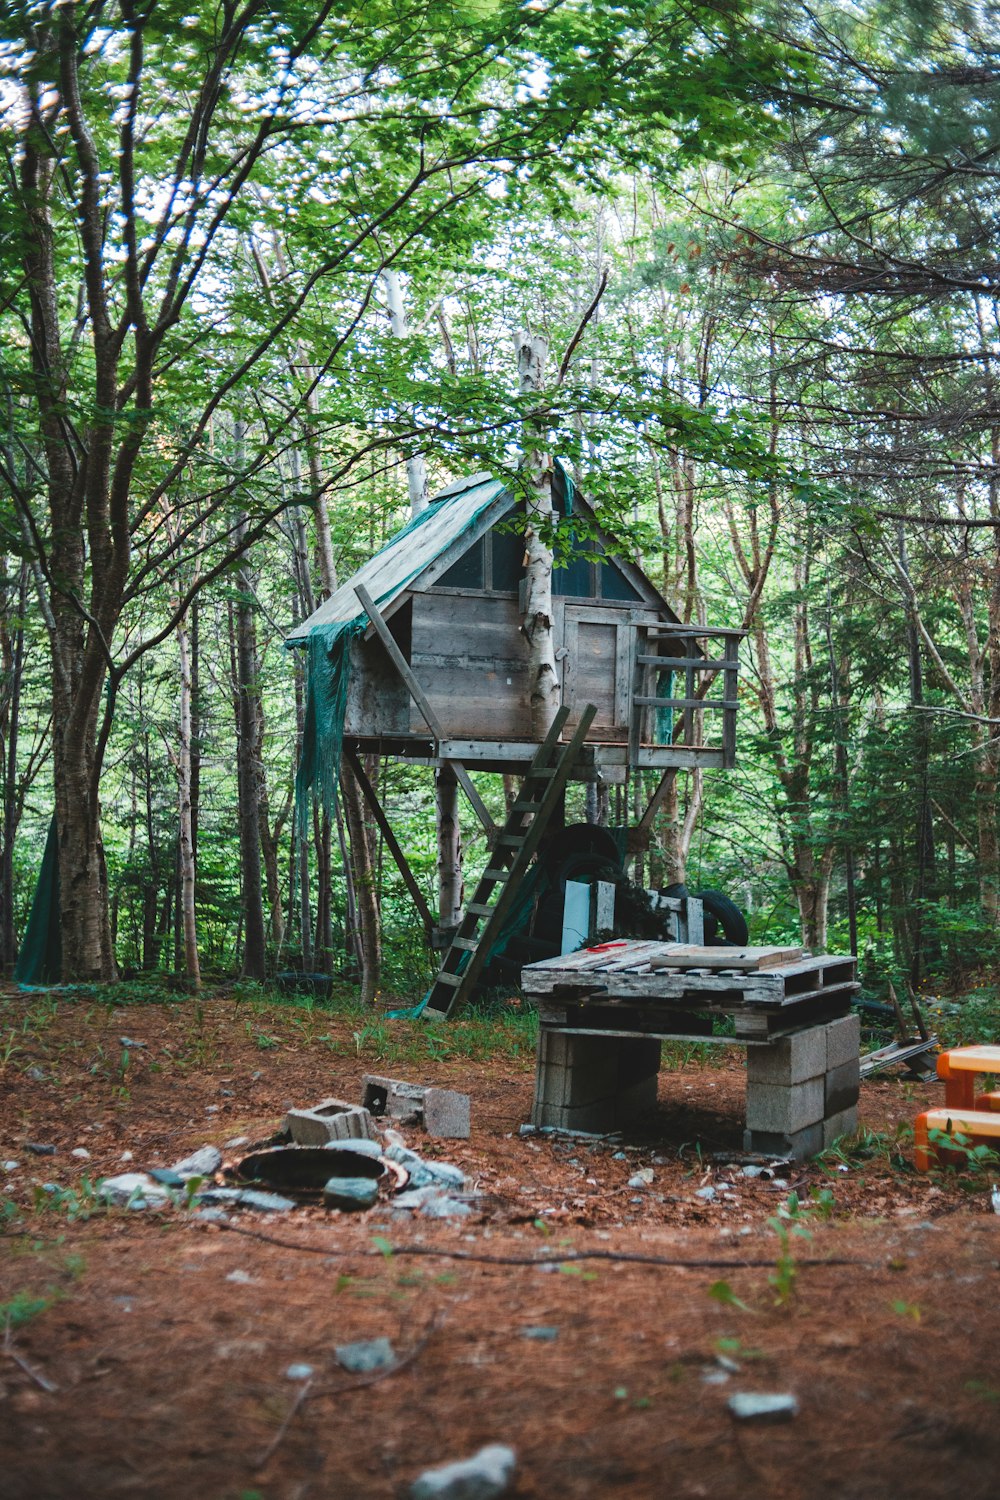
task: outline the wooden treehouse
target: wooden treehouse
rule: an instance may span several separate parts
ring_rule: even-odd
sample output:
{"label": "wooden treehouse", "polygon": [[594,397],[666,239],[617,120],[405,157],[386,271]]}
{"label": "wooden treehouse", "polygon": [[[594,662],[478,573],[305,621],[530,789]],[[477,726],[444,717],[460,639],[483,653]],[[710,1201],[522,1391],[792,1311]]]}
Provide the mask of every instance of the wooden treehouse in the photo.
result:
{"label": "wooden treehouse", "polygon": [[[739,631],[686,626],[639,567],[617,554],[590,507],[557,463],[552,494],[566,560],[553,571],[554,639],[562,705],[552,732],[541,745],[531,734],[527,644],[521,630],[523,595],[523,501],[501,481],[482,473],[452,484],[433,499],[425,513],[398,533],[289,636],[287,645],[302,648],[318,630],[348,653],[342,752],[354,770],[428,929],[433,919],[363,771],[362,757],[371,752],[437,768],[439,781],[463,787],[490,838],[491,865],[463,916],[439,914],[451,943],[432,995],[432,1007],[449,1011],[437,994],[454,968],[452,989],[467,994],[480,950],[516,897],[517,884],[541,845],[549,822],[561,823],[562,794],[569,779],[621,783],[633,772],[659,771],[659,782],[628,842],[632,852],[648,844],[654,816],[679,768],[730,767],[735,760]],[[467,772],[473,770],[521,775],[525,779],[505,828],[496,827]]]}

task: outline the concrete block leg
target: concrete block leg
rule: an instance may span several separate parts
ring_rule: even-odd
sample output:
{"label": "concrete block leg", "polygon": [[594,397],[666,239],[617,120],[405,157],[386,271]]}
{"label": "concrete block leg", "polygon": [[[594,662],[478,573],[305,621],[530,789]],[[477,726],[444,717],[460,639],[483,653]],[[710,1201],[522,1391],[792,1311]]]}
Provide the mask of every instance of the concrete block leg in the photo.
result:
{"label": "concrete block leg", "polygon": [[543,1028],[539,1037],[535,1093],[532,1121],[535,1125],[599,1132],[613,1131],[633,1115],[655,1105],[660,1054],[659,1040],[644,1038],[611,1038],[600,1036],[571,1035]]}
{"label": "concrete block leg", "polygon": [[767,1047],[748,1047],[745,1149],[771,1154],[789,1155],[800,1161],[827,1148],[834,1140],[857,1129],[857,1107],[860,1084],[860,1025],[857,1016],[847,1016],[776,1040]]}

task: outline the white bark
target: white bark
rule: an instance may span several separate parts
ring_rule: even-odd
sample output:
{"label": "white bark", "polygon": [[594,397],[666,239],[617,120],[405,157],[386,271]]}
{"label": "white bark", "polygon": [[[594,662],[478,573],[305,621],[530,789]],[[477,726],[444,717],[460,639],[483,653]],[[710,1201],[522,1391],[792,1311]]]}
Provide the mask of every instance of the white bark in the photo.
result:
{"label": "white bark", "polygon": [[[546,539],[555,521],[552,499],[552,458],[532,441],[533,423],[526,422],[526,453],[523,472],[527,483],[525,546],[525,600],[521,627],[529,646],[529,679],[531,727],[534,738],[541,739],[547,733],[559,708],[560,686],[554,651],[552,584],[553,553]],[[523,395],[541,395],[544,388],[548,344],[544,336],[525,331],[515,336],[520,390]]]}
{"label": "white bark", "polygon": [[[386,303],[393,335],[399,339],[406,339],[409,331],[402,288],[397,271],[390,268],[382,272],[386,296]],[[416,516],[425,510],[428,504],[428,486],[425,460],[422,454],[416,454],[406,459],[406,469],[411,515]]]}

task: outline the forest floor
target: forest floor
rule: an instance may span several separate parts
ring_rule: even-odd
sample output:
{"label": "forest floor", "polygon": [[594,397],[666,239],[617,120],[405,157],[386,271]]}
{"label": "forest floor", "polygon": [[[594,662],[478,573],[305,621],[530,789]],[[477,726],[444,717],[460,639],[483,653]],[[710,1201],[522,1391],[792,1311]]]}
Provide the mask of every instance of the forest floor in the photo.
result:
{"label": "forest floor", "polygon": [[[739,1176],[745,1075],[739,1048],[680,1054],[661,1072],[659,1110],[640,1135],[596,1142],[517,1134],[530,1112],[533,1068],[526,1027],[465,1032],[461,1057],[438,1044],[411,1042],[411,1023],[362,1025],[355,1016],[224,999],[110,1007],[92,996],[66,999],[0,995],[0,1160],[4,1165],[0,1259],[0,1495],[3,1500],[80,1500],[135,1495],[147,1500],[337,1500],[401,1498],[417,1473],[497,1441],[517,1449],[516,1497],[696,1497],[789,1500],[993,1495],[1000,1461],[1000,1379],[995,1366],[1000,1225],[986,1180],[914,1173],[905,1128],[942,1087],[887,1074],[862,1085],[860,1138],[777,1179]],[[444,1222],[405,1215],[386,1203],[355,1217],[308,1206],[283,1215],[243,1212],[220,1225],[183,1210],[95,1209],[87,1183],[120,1172],[167,1165],[202,1145],[271,1133],[287,1107],[332,1094],[357,1101],[366,1070],[459,1088],[472,1094],[472,1139],[452,1143],[404,1132],[420,1154],[458,1163],[483,1195],[473,1218]],[[735,1423],[726,1401],[741,1391],[794,1394],[799,1413],[783,1425]],[[336,1363],[335,1345],[387,1336],[398,1359],[389,1372],[353,1377]],[[794,1191],[806,1217],[771,1223]],[[654,1175],[640,1191],[627,1183],[643,1167]],[[308,1380],[288,1377],[295,1364],[313,1367]]]}

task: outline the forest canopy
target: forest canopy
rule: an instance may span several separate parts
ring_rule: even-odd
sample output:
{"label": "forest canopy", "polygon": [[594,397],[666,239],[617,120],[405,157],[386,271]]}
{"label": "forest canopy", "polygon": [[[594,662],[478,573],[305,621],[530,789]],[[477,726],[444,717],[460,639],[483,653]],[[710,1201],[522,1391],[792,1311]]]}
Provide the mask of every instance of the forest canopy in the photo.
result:
{"label": "forest canopy", "polygon": [[[720,887],[747,911],[756,940],[858,947],[875,982],[967,969],[994,953],[1000,902],[1000,528],[998,48],[990,5],[554,3],[182,3],[8,4],[0,21],[0,391],[0,962],[13,967],[53,824],[61,978],[105,981],[122,972],[267,975],[288,967],[360,978],[366,996],[422,994],[433,965],[407,891],[349,771],[335,809],[317,802],[304,828],[291,815],[305,707],[303,665],[283,639],[441,488],[481,469],[517,484],[524,455],[559,455],[606,527],[690,625],[744,628],[738,767],[725,774],[683,771],[663,804],[641,879]],[[366,767],[431,908],[440,900],[431,773],[376,756]],[[647,772],[603,804],[569,811],[627,823],[653,789]],[[466,880],[486,864],[486,838],[462,804]],[[506,791],[498,776],[476,776],[479,794],[501,819]]]}

